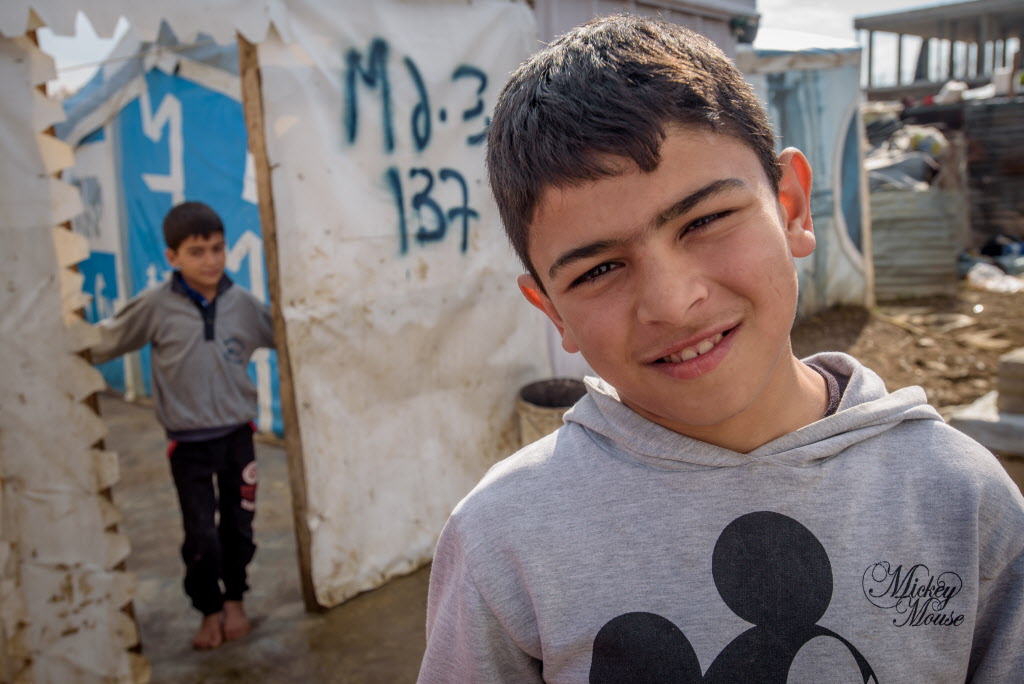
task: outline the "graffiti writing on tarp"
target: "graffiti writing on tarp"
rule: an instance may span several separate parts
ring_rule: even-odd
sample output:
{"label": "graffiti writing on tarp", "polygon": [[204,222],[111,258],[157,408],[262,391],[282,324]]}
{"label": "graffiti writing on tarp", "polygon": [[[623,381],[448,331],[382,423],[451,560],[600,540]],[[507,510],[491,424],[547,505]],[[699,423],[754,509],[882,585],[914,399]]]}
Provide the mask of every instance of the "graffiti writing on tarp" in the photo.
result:
{"label": "graffiti writing on tarp", "polygon": [[[392,60],[389,42],[375,37],[364,52],[353,48],[346,53],[344,80],[344,133],[348,144],[355,144],[360,136],[360,112],[372,98],[380,112],[380,133],[384,154],[393,154],[400,139],[407,139],[418,154],[430,148],[435,126],[449,124],[449,109],[432,105],[429,89],[416,62],[408,56]],[[459,236],[459,249],[464,254],[469,248],[470,220],[479,218],[479,213],[470,206],[469,186],[461,172],[453,168],[432,169],[424,165],[402,170],[393,164],[384,171],[384,181],[396,206],[399,253],[407,254],[412,243],[423,246],[444,240],[450,231]],[[485,113],[484,94],[488,85],[487,74],[476,66],[461,63],[450,72],[449,81],[457,86],[453,91],[465,96],[465,101],[459,103],[459,120],[466,129],[464,143],[469,147],[482,146],[490,119]],[[396,120],[395,91],[392,87],[394,78],[407,78],[412,87],[396,92],[413,92],[416,98],[409,110],[407,128]]]}

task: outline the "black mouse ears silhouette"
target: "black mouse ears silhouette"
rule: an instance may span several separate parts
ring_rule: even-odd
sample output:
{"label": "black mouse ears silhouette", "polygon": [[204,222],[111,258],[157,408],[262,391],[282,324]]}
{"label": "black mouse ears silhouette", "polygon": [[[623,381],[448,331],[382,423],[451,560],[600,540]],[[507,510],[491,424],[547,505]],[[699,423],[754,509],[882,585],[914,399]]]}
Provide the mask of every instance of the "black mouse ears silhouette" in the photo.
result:
{"label": "black mouse ears silhouette", "polygon": [[602,627],[594,641],[590,678],[592,684],[686,684],[754,681],[785,684],[790,667],[800,649],[816,636],[836,638],[852,652],[864,682],[877,681],[869,664],[854,646],[839,635],[816,624],[828,608],[833,593],[833,574],[826,550],[810,530],[796,520],[775,512],[761,511],[743,515],[727,525],[717,540],[712,556],[712,575],[717,590],[731,611],[754,626],[735,638],[717,657],[703,676],[695,651],[683,632],[668,619],[654,613],[636,612],[616,616]]}
{"label": "black mouse ears silhouette", "polygon": [[741,516],[725,527],[715,545],[712,558],[712,574],[717,589],[724,602],[736,615],[750,623],[763,626],[794,624],[813,625],[823,616],[831,601],[833,586],[831,563],[824,547],[808,528],[792,518],[773,512],[761,511]]}

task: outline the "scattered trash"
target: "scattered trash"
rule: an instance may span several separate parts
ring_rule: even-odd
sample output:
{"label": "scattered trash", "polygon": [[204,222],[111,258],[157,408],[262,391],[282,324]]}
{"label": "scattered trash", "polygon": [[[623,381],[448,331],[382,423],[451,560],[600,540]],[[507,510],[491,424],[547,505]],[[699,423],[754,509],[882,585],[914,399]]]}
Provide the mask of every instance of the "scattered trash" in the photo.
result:
{"label": "scattered trash", "polygon": [[957,313],[935,313],[911,318],[912,323],[927,325],[934,328],[940,333],[946,333],[972,326],[976,324],[976,320],[969,315]]}
{"label": "scattered trash", "polygon": [[979,251],[981,255],[990,257],[1013,256],[1019,256],[1024,254],[1024,243],[1018,241],[1006,235],[1000,234],[989,237],[981,247]]}
{"label": "scattered trash", "polygon": [[[975,325],[977,321],[969,315],[957,313],[917,313],[907,312],[885,318],[890,322],[916,334],[922,332],[924,327],[932,328],[937,333],[944,334]],[[918,345],[924,347],[934,344],[934,340],[928,337],[922,337],[918,341]]]}
{"label": "scattered trash", "polygon": [[936,104],[954,104],[962,101],[964,93],[968,90],[968,86],[966,82],[954,80],[945,82],[939,92],[934,96],[933,101]]}
{"label": "scattered trash", "polygon": [[995,337],[1001,333],[997,330],[983,330],[975,332],[966,332],[957,336],[956,339],[960,344],[980,350],[985,351],[1001,351],[1012,347],[1013,343],[1005,339]]}
{"label": "scattered trash", "polygon": [[1019,256],[1007,255],[994,258],[997,265],[1008,274],[1012,276],[1016,276],[1024,274],[1024,256]]}
{"label": "scattered trash", "polygon": [[962,100],[980,100],[989,99],[995,97],[997,93],[997,87],[993,82],[979,87],[962,92]]}
{"label": "scattered trash", "polygon": [[867,172],[870,191],[887,190],[907,190],[920,191],[927,190],[940,171],[940,160],[944,159],[950,146],[948,139],[937,127],[931,126],[903,124],[894,112],[876,112],[877,118],[867,125],[867,136],[874,149],[865,158],[864,167]]}
{"label": "scattered trash", "polygon": [[967,283],[970,288],[984,291],[1006,293],[1016,293],[1024,291],[1024,279],[1009,275],[1005,273],[995,265],[980,262],[974,264],[966,274]]}

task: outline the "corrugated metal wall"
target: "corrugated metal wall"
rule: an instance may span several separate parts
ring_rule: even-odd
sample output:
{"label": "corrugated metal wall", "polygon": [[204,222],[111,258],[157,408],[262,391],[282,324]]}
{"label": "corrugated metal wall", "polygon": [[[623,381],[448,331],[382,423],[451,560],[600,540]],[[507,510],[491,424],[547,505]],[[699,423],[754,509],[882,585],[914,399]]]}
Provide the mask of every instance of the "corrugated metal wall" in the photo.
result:
{"label": "corrugated metal wall", "polygon": [[971,223],[975,246],[979,246],[989,237],[1000,233],[1024,240],[1024,97],[996,99],[972,103],[965,108],[965,130],[968,141],[968,179],[970,194]]}
{"label": "corrugated metal wall", "polygon": [[961,249],[959,237],[966,210],[963,192],[932,188],[926,191],[881,191],[870,193],[876,300],[882,301],[934,295],[955,294],[957,286],[957,255]]}

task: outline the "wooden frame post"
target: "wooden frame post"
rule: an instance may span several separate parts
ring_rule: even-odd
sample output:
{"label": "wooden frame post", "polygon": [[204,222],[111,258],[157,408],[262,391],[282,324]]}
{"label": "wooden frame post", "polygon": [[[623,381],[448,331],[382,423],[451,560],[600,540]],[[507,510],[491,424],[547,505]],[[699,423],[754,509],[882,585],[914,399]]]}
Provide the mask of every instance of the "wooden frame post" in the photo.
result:
{"label": "wooden frame post", "polygon": [[287,332],[281,305],[282,301],[276,220],[272,191],[269,161],[266,144],[261,78],[258,63],[257,46],[237,33],[242,102],[248,137],[248,147],[253,156],[257,186],[259,212],[267,267],[267,278],[272,312],[276,351],[278,355],[279,383],[293,512],[301,588],[306,610],[319,612],[326,609],[317,601],[312,579],[310,537],[306,520],[307,502],[307,490],[300,429],[293,385],[293,378],[287,341]]}
{"label": "wooden frame post", "polygon": [[872,89],[874,82],[873,74],[874,58],[874,36],[875,32],[869,29],[867,37],[867,63],[866,86],[867,89]]}

